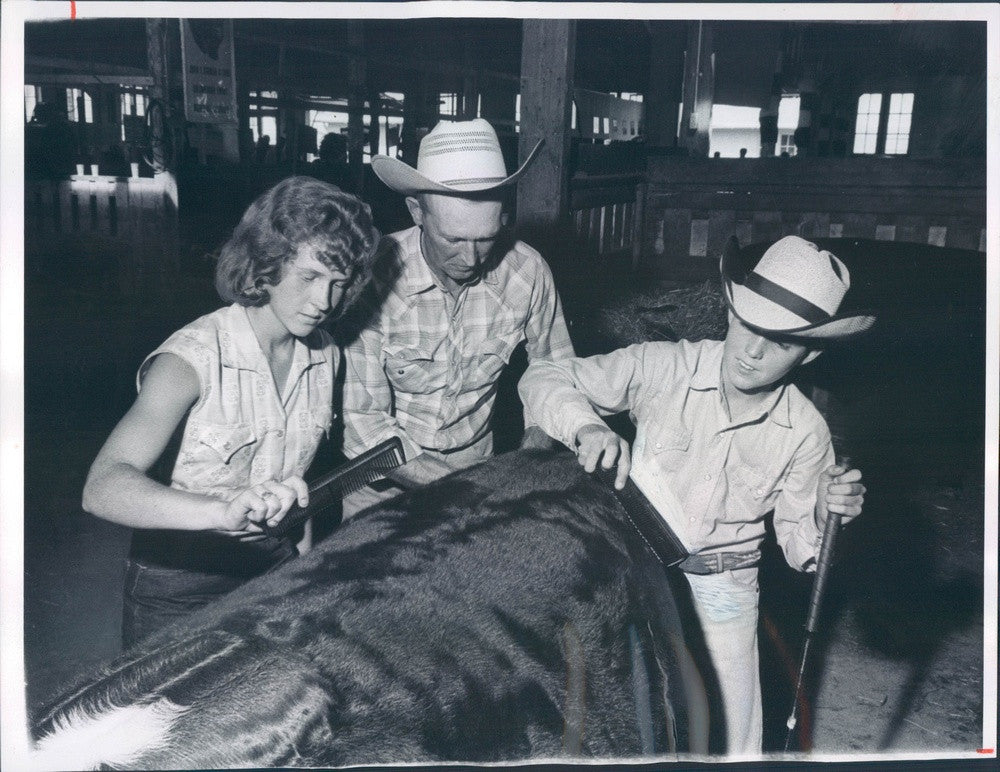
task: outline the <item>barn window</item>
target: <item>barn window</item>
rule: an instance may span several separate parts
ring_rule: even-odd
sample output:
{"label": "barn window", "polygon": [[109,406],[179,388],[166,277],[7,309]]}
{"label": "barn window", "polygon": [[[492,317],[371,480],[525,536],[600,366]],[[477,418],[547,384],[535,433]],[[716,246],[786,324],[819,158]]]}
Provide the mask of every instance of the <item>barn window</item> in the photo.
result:
{"label": "barn window", "polygon": [[443,117],[453,117],[458,115],[459,97],[458,93],[439,93],[439,115]]}
{"label": "barn window", "polygon": [[888,109],[883,113],[882,109],[883,97],[882,93],[867,93],[859,97],[855,131],[854,154],[903,154],[907,153],[913,106],[913,93],[893,93],[889,95]]}
{"label": "barn window", "polygon": [[120,96],[122,121],[121,126],[121,137],[122,141],[136,142],[141,140],[147,106],[149,98],[144,87],[120,86],[122,90]]}
{"label": "barn window", "polygon": [[90,95],[83,90],[78,88],[66,89],[67,107],[67,115],[70,121],[88,123],[93,123],[92,102]]}
{"label": "barn window", "polygon": [[249,126],[255,143],[262,136],[267,134],[272,145],[277,142],[277,91],[251,91],[249,107]]}
{"label": "barn window", "polygon": [[36,105],[42,101],[41,94],[41,88],[33,85],[24,85],[25,122],[28,122],[33,118]]}
{"label": "barn window", "polygon": [[876,151],[882,94],[869,93],[859,96],[856,123],[854,149],[854,154],[874,154]]}
{"label": "barn window", "polygon": [[887,122],[885,148],[886,154],[906,154],[908,147],[908,142],[912,115],[913,93],[893,93],[890,98],[889,111]]}

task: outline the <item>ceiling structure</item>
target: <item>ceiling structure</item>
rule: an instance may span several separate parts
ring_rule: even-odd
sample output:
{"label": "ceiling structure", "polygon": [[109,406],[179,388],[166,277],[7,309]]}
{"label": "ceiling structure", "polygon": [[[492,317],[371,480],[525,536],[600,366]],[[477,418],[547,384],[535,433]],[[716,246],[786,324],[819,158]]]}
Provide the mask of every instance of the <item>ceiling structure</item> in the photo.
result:
{"label": "ceiling structure", "polygon": [[[429,89],[445,92],[461,90],[463,75],[476,74],[482,90],[491,82],[517,84],[519,78],[522,21],[518,19],[443,18],[406,20],[237,19],[234,23],[238,77],[245,88],[273,88],[278,80],[300,91],[337,97],[347,95],[349,57],[360,54],[365,58],[369,89],[385,92],[406,92],[421,76]],[[985,70],[985,25],[973,22],[853,23],[835,22],[740,22],[714,22],[715,103],[761,107],[769,93],[779,51],[820,61],[832,58],[853,60],[860,67],[876,67],[884,71],[911,72],[931,67],[960,74]],[[133,75],[148,72],[144,19],[102,19],[27,23],[25,29],[26,70],[32,76],[76,73],[112,83],[112,74]],[[651,41],[655,26],[672,27],[672,40],[685,41],[685,21],[581,20],[577,26],[575,87],[604,92],[645,92],[648,84]]]}

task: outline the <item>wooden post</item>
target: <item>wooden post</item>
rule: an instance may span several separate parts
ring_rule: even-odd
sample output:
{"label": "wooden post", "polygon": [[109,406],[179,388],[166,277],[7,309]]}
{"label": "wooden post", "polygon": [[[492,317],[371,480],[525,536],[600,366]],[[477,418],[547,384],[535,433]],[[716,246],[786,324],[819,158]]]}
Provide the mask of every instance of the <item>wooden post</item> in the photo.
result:
{"label": "wooden post", "polygon": [[[141,305],[149,292],[153,300],[167,297],[179,268],[179,251],[178,192],[174,166],[176,159],[165,151],[164,140],[172,139],[175,148],[179,138],[167,136],[171,130],[169,122],[172,112],[167,41],[167,18],[151,18],[146,21],[147,56],[150,73],[153,79],[151,95],[163,108],[150,115],[152,126],[152,158],[155,175],[154,182],[165,205],[161,212],[163,237],[152,244],[138,247],[130,257],[137,263],[126,275],[133,278],[124,284],[134,291],[128,301]],[[122,216],[127,216],[123,206]]]}
{"label": "wooden post", "polygon": [[522,162],[538,141],[543,138],[545,143],[531,171],[518,183],[517,199],[518,224],[555,224],[568,214],[570,131],[576,28],[574,20],[526,19],[523,23],[521,71],[521,104],[519,158]]}
{"label": "wooden post", "polygon": [[361,22],[349,22],[348,40],[351,51],[361,51],[361,55],[351,57],[349,65],[348,82],[349,91],[348,98],[348,160],[353,189],[357,194],[363,191],[364,172],[363,156],[364,150],[364,109],[366,93],[366,61],[363,54],[364,48],[364,32]]}
{"label": "wooden post", "polygon": [[381,152],[380,148],[382,105],[379,91],[376,89],[371,89],[368,96],[370,117],[368,146],[370,155],[373,156]]}
{"label": "wooden post", "polygon": [[683,108],[680,133],[682,145],[688,148],[690,155],[697,157],[707,157],[709,150],[711,116],[714,93],[714,58],[713,23],[708,21],[688,22],[687,51],[685,64]]}
{"label": "wooden post", "polygon": [[415,83],[405,92],[403,108],[404,115],[401,133],[401,146],[402,160],[412,166],[416,166],[420,141],[437,122],[439,114],[439,104],[437,94],[429,88],[427,73],[422,71],[416,74]]}
{"label": "wooden post", "polygon": [[[462,86],[461,103],[458,118],[462,120],[471,120],[478,117],[478,100],[479,91],[477,73],[466,70],[462,76]],[[479,57],[475,40],[466,35],[463,41],[463,61],[464,67],[469,68],[479,61]]]}
{"label": "wooden post", "polygon": [[686,30],[683,23],[663,21],[650,22],[650,64],[648,90],[644,100],[644,137],[647,147],[677,147],[678,110],[681,106],[681,86],[684,75],[684,57]]}

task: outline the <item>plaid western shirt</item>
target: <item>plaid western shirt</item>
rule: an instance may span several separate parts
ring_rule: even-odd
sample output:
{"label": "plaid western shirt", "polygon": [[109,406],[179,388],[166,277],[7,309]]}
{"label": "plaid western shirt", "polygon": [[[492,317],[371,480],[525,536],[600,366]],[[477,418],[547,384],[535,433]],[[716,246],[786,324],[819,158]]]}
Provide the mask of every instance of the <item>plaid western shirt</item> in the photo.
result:
{"label": "plaid western shirt", "polygon": [[[343,404],[345,453],[351,457],[394,435],[400,437],[408,461],[429,449],[450,452],[490,438],[490,420],[499,378],[514,349],[524,340],[529,361],[566,357],[574,354],[551,273],[538,251],[518,241],[480,281],[464,288],[454,299],[441,289],[420,252],[420,229],[416,226],[384,238],[376,275],[352,316],[357,321],[345,350],[345,376]],[[345,319],[344,330],[351,330],[350,321]]]}
{"label": "plaid western shirt", "polygon": [[778,387],[768,401],[750,414],[731,419],[720,386],[723,343],[718,341],[637,344],[606,355],[532,364],[518,385],[527,418],[572,449],[579,430],[588,424],[605,425],[597,414],[606,415],[628,410],[638,432],[632,448],[633,477],[691,552],[742,551],[758,548],[765,534],[764,516],[773,508],[775,533],[789,564],[800,570],[811,570],[822,538],[813,518],[819,475],[835,461],[830,434],[824,418],[794,385]]}

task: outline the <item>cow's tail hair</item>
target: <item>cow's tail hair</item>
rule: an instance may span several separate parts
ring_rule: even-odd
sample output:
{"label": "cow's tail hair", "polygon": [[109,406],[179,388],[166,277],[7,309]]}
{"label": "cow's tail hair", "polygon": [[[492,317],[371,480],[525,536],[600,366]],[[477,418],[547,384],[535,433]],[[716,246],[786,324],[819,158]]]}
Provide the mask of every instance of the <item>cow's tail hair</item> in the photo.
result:
{"label": "cow's tail hair", "polygon": [[109,706],[102,710],[92,711],[81,708],[73,708],[56,718],[51,731],[36,742],[31,757],[33,770],[92,770],[107,766],[114,768],[125,768],[134,765],[142,755],[165,745],[173,722],[187,709],[161,697],[152,703],[130,705],[125,707]]}

